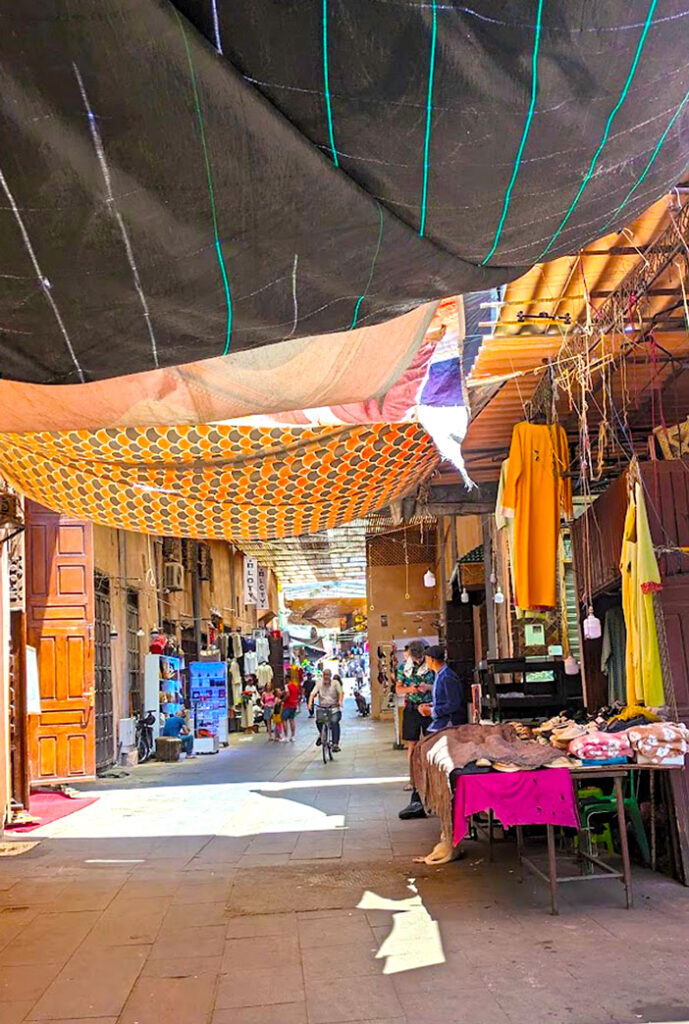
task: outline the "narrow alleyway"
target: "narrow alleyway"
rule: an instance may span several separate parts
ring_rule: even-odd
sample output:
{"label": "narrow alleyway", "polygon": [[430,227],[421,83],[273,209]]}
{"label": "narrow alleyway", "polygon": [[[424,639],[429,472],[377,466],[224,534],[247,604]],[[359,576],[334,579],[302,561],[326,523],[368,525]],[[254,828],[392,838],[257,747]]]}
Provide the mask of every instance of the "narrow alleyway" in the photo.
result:
{"label": "narrow alleyway", "polygon": [[418,867],[411,856],[428,851],[437,837],[437,821],[399,822],[397,812],[404,803],[404,755],[391,749],[389,726],[358,719],[347,709],[342,754],[326,767],[313,744],[315,730],[302,711],[296,744],[268,744],[264,736],[234,737],[229,751],[186,763],[142,766],[121,779],[102,780],[89,788],[101,798],[90,807],[22,839],[42,840],[30,853],[0,861],[0,1023],[58,1021],[85,1024],[252,1024],[522,1024],[526,1021],[591,1024],[689,1019],[689,892],[676,884],[638,870],[635,876],[636,909],[624,911],[621,888],[615,880],[563,893],[561,917],[549,917],[546,892],[532,881],[517,884],[512,845],[499,845],[497,863],[489,866],[483,845],[469,843],[467,859],[443,868]]}

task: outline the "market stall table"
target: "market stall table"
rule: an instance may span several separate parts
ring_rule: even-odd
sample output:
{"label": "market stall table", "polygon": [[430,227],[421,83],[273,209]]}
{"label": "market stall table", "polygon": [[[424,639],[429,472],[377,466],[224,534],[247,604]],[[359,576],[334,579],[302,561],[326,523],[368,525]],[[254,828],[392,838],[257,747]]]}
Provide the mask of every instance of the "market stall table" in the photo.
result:
{"label": "market stall table", "polygon": [[[550,887],[551,914],[558,914],[557,886],[561,884],[618,877],[624,884],[627,908],[633,907],[631,868],[626,828],[623,781],[635,771],[650,771],[653,791],[654,772],[682,770],[677,767],[629,763],[617,765],[575,766],[504,774],[498,771],[480,775],[455,773],[454,828],[454,841],[457,845],[465,836],[467,819],[480,811],[489,811],[488,836],[492,856],[493,818],[498,817],[504,826],[515,826],[520,867],[525,868]],[[584,874],[558,876],[555,828],[564,826],[581,829],[576,809],[575,787],[576,783],[593,778],[608,778],[613,780],[620,837],[622,870],[618,870],[582,848],[580,841],[577,855],[582,868],[586,862],[599,870]],[[547,838],[548,868],[546,873],[529,857],[524,854],[523,827],[530,824],[545,825]],[[655,821],[652,813],[652,848],[655,855]]]}

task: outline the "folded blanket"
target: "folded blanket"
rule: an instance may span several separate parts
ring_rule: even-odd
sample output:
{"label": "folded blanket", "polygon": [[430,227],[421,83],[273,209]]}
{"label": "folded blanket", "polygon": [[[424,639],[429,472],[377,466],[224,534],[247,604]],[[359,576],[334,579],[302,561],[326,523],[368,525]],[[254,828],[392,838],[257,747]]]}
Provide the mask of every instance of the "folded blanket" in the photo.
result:
{"label": "folded blanket", "polygon": [[428,736],[416,744],[411,761],[412,782],[426,808],[439,816],[446,835],[452,835],[452,797],[449,779],[451,772],[479,760],[528,768],[542,767],[562,757],[562,752],[550,746],[527,740],[520,740],[511,726],[505,723],[481,725],[468,724],[442,730]]}
{"label": "folded blanket", "polygon": [[659,722],[653,724],[638,726],[629,729],[627,733],[631,747],[649,763],[660,765],[674,760],[685,755],[689,749],[689,731],[683,723],[675,723]]}
{"label": "folded blanket", "polygon": [[579,758],[589,760],[596,760],[617,757],[629,757],[633,753],[626,732],[608,733],[594,731],[574,739],[569,746],[570,753]]}

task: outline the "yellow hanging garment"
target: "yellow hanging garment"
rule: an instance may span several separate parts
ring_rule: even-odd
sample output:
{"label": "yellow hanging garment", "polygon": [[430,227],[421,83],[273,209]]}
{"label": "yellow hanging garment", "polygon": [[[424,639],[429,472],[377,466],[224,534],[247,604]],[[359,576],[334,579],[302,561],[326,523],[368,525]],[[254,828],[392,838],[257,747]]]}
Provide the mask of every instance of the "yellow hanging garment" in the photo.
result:
{"label": "yellow hanging garment", "polygon": [[572,496],[569,475],[569,455],[566,435],[562,427],[557,425],[542,425],[523,422],[515,425],[502,488],[500,514],[514,520],[511,554],[513,566],[515,601],[519,608],[538,610],[557,607],[557,558],[561,513],[567,520],[572,518]]}
{"label": "yellow hanging garment", "polygon": [[665,699],[654,608],[654,593],[662,589],[660,574],[651,537],[642,485],[637,478],[629,488],[629,503],[625,520],[621,555],[622,599],[627,635],[626,669],[627,681],[627,700],[630,705],[641,702],[647,706],[656,707],[665,704]]}

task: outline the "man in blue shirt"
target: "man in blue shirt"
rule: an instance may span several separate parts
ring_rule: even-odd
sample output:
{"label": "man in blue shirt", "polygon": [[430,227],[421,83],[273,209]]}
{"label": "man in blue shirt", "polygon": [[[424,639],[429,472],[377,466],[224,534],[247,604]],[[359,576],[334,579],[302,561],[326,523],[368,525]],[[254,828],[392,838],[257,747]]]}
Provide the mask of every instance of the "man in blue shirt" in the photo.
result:
{"label": "man in blue shirt", "polygon": [[182,751],[188,758],[194,757],[193,750],[193,746],[194,738],[191,734],[186,724],[186,714],[184,709],[180,709],[176,714],[168,716],[164,724],[161,736],[181,739]]}
{"label": "man in blue shirt", "polygon": [[[435,674],[433,685],[431,704],[419,705],[419,711],[424,717],[432,719],[426,733],[432,734],[450,726],[456,726],[466,723],[467,719],[466,699],[462,682],[456,674],[446,665],[445,650],[440,644],[428,648],[426,652],[426,663]],[[398,813],[402,820],[426,817],[425,811],[418,792],[414,789],[409,805]]]}
{"label": "man in blue shirt", "polygon": [[465,724],[467,720],[467,711],[464,687],[460,679],[446,663],[445,650],[441,645],[435,645],[426,650],[426,662],[435,674],[430,715],[432,719],[427,731],[433,733],[450,726]]}

